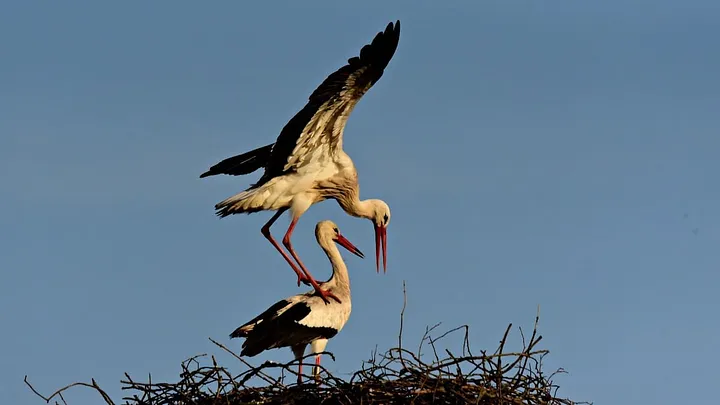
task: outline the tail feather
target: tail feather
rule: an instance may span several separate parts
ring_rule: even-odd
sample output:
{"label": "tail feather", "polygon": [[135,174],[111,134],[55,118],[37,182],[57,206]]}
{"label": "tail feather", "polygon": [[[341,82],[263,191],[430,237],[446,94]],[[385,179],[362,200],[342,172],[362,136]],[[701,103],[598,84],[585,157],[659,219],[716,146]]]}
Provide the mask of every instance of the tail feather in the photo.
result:
{"label": "tail feather", "polygon": [[286,299],[282,299],[274,304],[262,313],[239,327],[230,334],[230,338],[246,338],[242,346],[241,356],[246,356],[251,357],[256,355],[269,348],[272,344],[274,340],[268,340],[268,334],[273,328],[262,327],[267,322],[272,323],[275,319],[279,312],[292,303]]}
{"label": "tail feather", "polygon": [[[242,349],[240,355],[243,356],[252,357],[270,348],[266,337],[266,333],[264,333],[255,329],[256,324],[248,324],[250,325],[245,325],[238,328],[230,334],[230,338],[246,338],[242,345]],[[261,333],[261,335],[257,334]]]}
{"label": "tail feather", "polygon": [[267,197],[267,190],[263,188],[251,188],[230,197],[220,202],[215,205],[216,215],[222,218],[237,213],[252,213],[262,211],[264,210],[263,206]]}
{"label": "tail feather", "polygon": [[293,186],[292,181],[282,178],[272,178],[267,180],[262,179],[245,190],[229,197],[215,205],[216,215],[222,218],[234,214],[249,214],[262,211],[272,211],[284,208],[288,208],[293,196],[288,194],[287,188]]}
{"label": "tail feather", "polygon": [[253,357],[270,348],[265,339],[259,339],[254,337],[256,336],[251,336],[243,342],[242,349],[240,355],[242,356]]}
{"label": "tail feather", "polygon": [[225,159],[211,167],[208,171],[200,175],[200,178],[222,174],[233,175],[235,176],[249,174],[265,166],[270,156],[274,144],[270,144],[239,155]]}
{"label": "tail feather", "polygon": [[230,335],[231,338],[238,337],[247,337],[249,333],[255,330],[255,326],[260,324],[264,321],[271,320],[284,308],[291,304],[286,298],[275,303],[259,315],[237,328]]}

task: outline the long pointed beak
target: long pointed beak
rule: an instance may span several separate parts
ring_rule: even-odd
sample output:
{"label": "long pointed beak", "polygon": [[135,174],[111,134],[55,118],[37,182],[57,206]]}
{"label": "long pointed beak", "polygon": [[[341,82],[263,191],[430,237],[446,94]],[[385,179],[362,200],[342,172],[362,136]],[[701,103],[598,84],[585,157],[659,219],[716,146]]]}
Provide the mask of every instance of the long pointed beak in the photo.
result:
{"label": "long pointed beak", "polygon": [[376,254],[376,261],[377,273],[379,273],[380,267],[380,250],[382,246],[382,253],[384,274],[387,270],[387,228],[382,226],[375,225]]}
{"label": "long pointed beak", "polygon": [[342,235],[338,234],[336,240],[337,243],[352,253],[361,258],[364,258],[364,254],[361,251]]}

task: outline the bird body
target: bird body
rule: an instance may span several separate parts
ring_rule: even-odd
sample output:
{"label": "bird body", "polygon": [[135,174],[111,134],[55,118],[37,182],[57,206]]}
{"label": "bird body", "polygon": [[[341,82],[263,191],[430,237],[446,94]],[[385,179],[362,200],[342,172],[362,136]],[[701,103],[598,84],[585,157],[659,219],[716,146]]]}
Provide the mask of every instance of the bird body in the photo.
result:
{"label": "bird body", "polygon": [[[353,109],[362,97],[382,76],[398,45],[401,24],[389,23],[385,30],[377,34],[371,43],[362,48],[359,56],[349,59],[347,64],[328,76],[310,96],[307,103],[284,127],[274,143],[221,161],[200,176],[205,177],[219,174],[242,175],[264,168],[261,178],[247,189],[216,204],[217,216],[224,217],[235,214],[265,211],[278,211],[263,227],[261,232],[283,256],[298,276],[298,286],[302,282],[312,285],[327,304],[329,298],[339,299],[320,289],[319,285],[300,260],[293,248],[290,239],[297,221],[312,205],[327,199],[336,199],[347,214],[371,220],[375,228],[376,240],[376,265],[379,273],[380,247],[383,252],[383,265],[386,272],[386,231],[390,218],[390,207],[380,199],[360,200],[357,172],[351,158],[344,152],[342,139],[346,122]],[[291,210],[292,220],[282,242],[302,270],[298,268],[270,234],[270,227],[285,210]]]}
{"label": "bird body", "polygon": [[299,217],[312,205],[330,198],[339,200],[345,211],[356,216],[370,216],[372,213],[362,211],[362,207],[352,207],[360,202],[358,190],[357,173],[353,163],[349,156],[343,152],[328,164],[318,164],[310,166],[296,172],[270,179],[262,185],[254,185],[249,189],[228,198],[218,203],[218,215],[222,217],[237,213],[250,213],[268,210],[277,210],[289,207],[292,217]]}
{"label": "bird body", "polygon": [[[314,291],[289,297],[277,302],[261,314],[239,327],[231,333],[230,338],[245,338],[240,355],[252,357],[266,350],[284,347],[290,347],[297,359],[303,358],[307,344],[310,344],[312,353],[316,354],[316,366],[313,373],[317,377],[319,373],[320,353],[324,350],[329,339],[333,338],[344,326],[348,320],[351,312],[351,298],[349,277],[346,266],[335,243],[336,242],[358,256],[363,257],[363,253],[343,237],[332,221],[321,221],[316,227],[316,238],[332,264],[333,274],[327,282],[323,283],[323,287],[342,300],[338,302],[334,301],[327,303]],[[300,363],[298,381],[301,382],[302,366]]]}
{"label": "bird body", "polygon": [[344,294],[337,288],[332,288],[325,283],[324,287],[344,298],[343,302],[332,302],[326,305],[321,298],[314,291],[289,297],[277,302],[258,318],[248,322],[234,331],[231,337],[247,337],[240,355],[244,356],[253,357],[266,350],[299,345],[306,345],[318,340],[327,340],[332,338],[342,329],[349,318],[351,311],[350,293]]}

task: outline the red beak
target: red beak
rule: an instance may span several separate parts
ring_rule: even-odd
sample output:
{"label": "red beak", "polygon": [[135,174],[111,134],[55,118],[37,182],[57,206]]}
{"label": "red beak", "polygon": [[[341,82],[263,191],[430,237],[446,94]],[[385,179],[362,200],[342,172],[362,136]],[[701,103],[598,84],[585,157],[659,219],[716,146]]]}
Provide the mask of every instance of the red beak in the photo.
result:
{"label": "red beak", "polygon": [[380,257],[380,249],[382,245],[382,249],[383,265],[384,273],[386,273],[387,265],[387,228],[382,226],[375,225],[376,254],[376,263],[377,271],[379,274],[380,264],[379,265]]}
{"label": "red beak", "polygon": [[342,246],[349,251],[354,254],[361,258],[364,258],[364,254],[355,246],[348,240],[343,236],[340,234],[338,234],[335,240],[338,244]]}

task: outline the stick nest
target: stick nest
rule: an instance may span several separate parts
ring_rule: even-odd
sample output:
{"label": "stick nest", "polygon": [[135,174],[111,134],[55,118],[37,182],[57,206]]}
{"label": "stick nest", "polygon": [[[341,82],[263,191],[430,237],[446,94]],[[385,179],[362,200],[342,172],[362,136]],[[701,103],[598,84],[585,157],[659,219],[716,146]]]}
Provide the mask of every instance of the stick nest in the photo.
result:
{"label": "stick nest", "polygon": [[[467,326],[458,327],[435,337],[430,336],[439,324],[427,329],[416,352],[402,347],[402,313],[398,346],[381,354],[377,352],[346,380],[333,375],[321,366],[320,382],[305,378],[302,385],[297,384],[297,361],[281,364],[268,361],[258,366],[252,365],[223,345],[211,339],[213,343],[242,362],[244,371],[234,375],[226,368],[218,365],[215,356],[199,355],[184,361],[178,383],[134,381],[127,373],[121,388],[131,393],[122,400],[129,405],[177,405],[304,404],[473,404],[488,405],[493,404],[562,405],[581,404],[557,396],[558,386],[551,382],[554,376],[565,371],[559,369],[546,376],[542,369],[542,362],[548,351],[535,348],[542,338],[537,333],[537,317],[531,337],[527,340],[521,328],[522,350],[508,353],[505,348],[512,325],[508,326],[494,353],[471,351]],[[98,392],[107,405],[116,405],[96,382],[71,384],[46,397],[34,389],[25,377],[25,382],[35,393],[49,403],[55,397],[55,404],[66,403],[62,393],[73,386],[90,387]],[[451,335],[463,333],[462,347],[459,353],[439,348],[439,342]],[[304,369],[311,369],[307,355],[303,360]],[[334,357],[331,353],[325,352],[326,356]]]}

